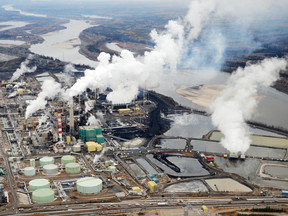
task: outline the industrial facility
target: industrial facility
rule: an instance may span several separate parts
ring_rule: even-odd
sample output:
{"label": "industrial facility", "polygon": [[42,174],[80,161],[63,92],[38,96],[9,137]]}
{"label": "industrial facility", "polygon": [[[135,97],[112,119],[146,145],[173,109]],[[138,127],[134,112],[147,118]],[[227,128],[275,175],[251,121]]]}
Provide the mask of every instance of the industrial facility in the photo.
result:
{"label": "industrial facility", "polygon": [[[37,109],[27,118],[25,114],[41,92],[42,81],[37,73],[22,75],[17,82],[2,82],[1,87],[2,98],[0,102],[2,140],[3,161],[9,165],[1,174],[8,177],[12,183],[3,183],[3,202],[7,202],[12,199],[24,209],[28,209],[34,206],[49,205],[53,206],[80,203],[93,203],[134,199],[148,200],[160,196],[168,199],[158,205],[167,205],[171,202],[167,197],[175,196],[184,197],[188,195],[215,196],[240,194],[244,195],[255,194],[259,193],[259,187],[233,173],[220,168],[216,164],[224,163],[223,159],[228,163],[246,162],[253,157],[249,154],[233,153],[222,151],[217,152],[209,151],[209,144],[213,143],[213,130],[200,138],[163,135],[169,129],[171,122],[168,116],[181,114],[193,111],[184,107],[173,106],[164,100],[157,93],[144,90],[132,102],[125,104],[113,104],[106,99],[109,89],[103,92],[91,88],[79,95],[64,101],[59,94],[52,98],[45,97],[45,107]],[[45,75],[47,79],[52,79],[61,84],[62,88],[67,88],[66,84],[55,73],[51,76]],[[222,187],[223,182],[228,182],[236,187]],[[199,211],[210,212],[206,206]],[[207,147],[201,149],[202,141]]]}

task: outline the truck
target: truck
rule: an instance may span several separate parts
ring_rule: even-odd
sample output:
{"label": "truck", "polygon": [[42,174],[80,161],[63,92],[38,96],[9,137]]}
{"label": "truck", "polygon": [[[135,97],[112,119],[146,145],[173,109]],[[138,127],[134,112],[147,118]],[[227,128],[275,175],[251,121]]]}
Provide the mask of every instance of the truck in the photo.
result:
{"label": "truck", "polygon": [[166,202],[160,202],[159,201],[158,206],[164,206],[169,204]]}

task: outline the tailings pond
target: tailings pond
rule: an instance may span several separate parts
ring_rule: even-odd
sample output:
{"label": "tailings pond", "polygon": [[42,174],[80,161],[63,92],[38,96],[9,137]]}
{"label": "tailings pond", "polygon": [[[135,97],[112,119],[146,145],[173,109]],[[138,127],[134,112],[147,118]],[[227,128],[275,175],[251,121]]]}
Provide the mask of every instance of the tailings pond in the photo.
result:
{"label": "tailings pond", "polygon": [[146,157],[150,160],[168,175],[176,177],[190,177],[203,176],[207,176],[211,174],[202,166],[202,165],[198,160],[198,159],[187,157],[185,155],[177,154],[161,154],[163,155],[161,161],[155,158],[152,154],[148,154]]}
{"label": "tailings pond", "polygon": [[[274,177],[287,178],[288,178],[288,167],[271,166],[265,166],[265,173],[266,173]],[[288,185],[288,182],[287,183]]]}
{"label": "tailings pond", "polygon": [[[282,149],[269,148],[263,147],[250,146],[249,150],[244,154],[251,157],[261,157],[265,158],[266,157],[279,159],[283,159],[286,153],[286,150]],[[205,152],[223,154],[229,154],[229,150],[228,152],[219,142],[208,141],[202,140],[192,140],[190,145],[193,145],[193,150]]]}
{"label": "tailings pond", "polygon": [[204,192],[208,190],[208,189],[203,182],[199,180],[194,180],[196,181],[184,182],[171,185],[164,189],[164,192]]}
{"label": "tailings pond", "polygon": [[252,192],[252,190],[246,186],[230,178],[224,178],[222,179],[211,179],[205,180],[210,187],[215,191],[231,191],[248,192]]}
{"label": "tailings pond", "polygon": [[134,164],[129,164],[130,167],[136,175],[137,176],[145,176],[146,174],[145,173],[137,164],[133,163]]}
{"label": "tailings pond", "polygon": [[158,174],[158,173],[147,161],[143,158],[139,158],[135,160],[137,161],[137,162],[145,168],[148,173],[149,171],[149,174]]}
{"label": "tailings pond", "polygon": [[257,170],[260,164],[260,161],[257,159],[236,160],[232,160],[226,159],[222,157],[216,157],[218,156],[214,157],[214,163],[221,169],[226,172],[235,173],[247,179],[251,179],[255,177]]}
{"label": "tailings pond", "polygon": [[186,144],[186,140],[184,139],[159,139],[158,143],[154,146],[157,148],[168,149],[185,149]]}

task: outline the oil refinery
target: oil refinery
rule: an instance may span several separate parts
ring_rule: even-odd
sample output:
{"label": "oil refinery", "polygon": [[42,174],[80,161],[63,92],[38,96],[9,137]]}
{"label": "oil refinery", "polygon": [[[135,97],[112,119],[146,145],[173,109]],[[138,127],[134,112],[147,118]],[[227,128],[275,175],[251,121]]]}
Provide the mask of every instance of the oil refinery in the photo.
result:
{"label": "oil refinery", "polygon": [[[28,106],[38,97],[43,80],[52,79],[64,88],[68,87],[61,73],[44,72],[22,75],[17,82],[2,82],[1,87],[0,113],[2,122],[1,129],[2,176],[1,185],[2,205],[12,206],[27,213],[35,211],[39,212],[40,207],[49,208],[51,212],[56,208],[68,208],[79,205],[93,203],[98,206],[96,212],[106,214],[108,210],[117,210],[131,208],[160,206],[186,206],[184,199],[188,196],[215,197],[227,196],[232,198],[220,199],[216,203],[231,204],[233,196],[261,196],[266,191],[240,174],[219,167],[218,162],[225,160],[229,163],[238,163],[237,161],[252,161],[255,156],[248,151],[247,155],[231,153],[221,150],[209,150],[211,144],[218,145],[217,131],[211,131],[201,139],[197,138],[176,136],[165,136],[164,133],[169,129],[171,121],[169,116],[195,112],[199,114],[196,110],[190,110],[184,107],[172,105],[166,101],[157,93],[142,89],[139,94],[132,102],[123,104],[113,104],[105,98],[110,90],[100,93],[96,90],[87,89],[84,93],[66,100],[61,99],[59,95],[53,98],[45,97],[47,102],[43,109],[39,109],[27,118],[25,114]],[[209,209],[203,204],[208,201],[201,200],[202,209],[194,210],[195,215],[208,215]],[[277,189],[272,192],[280,196],[281,190]],[[136,204],[128,203],[131,199],[138,200]],[[102,203],[120,203],[116,205]],[[73,78],[80,75],[75,73]]]}

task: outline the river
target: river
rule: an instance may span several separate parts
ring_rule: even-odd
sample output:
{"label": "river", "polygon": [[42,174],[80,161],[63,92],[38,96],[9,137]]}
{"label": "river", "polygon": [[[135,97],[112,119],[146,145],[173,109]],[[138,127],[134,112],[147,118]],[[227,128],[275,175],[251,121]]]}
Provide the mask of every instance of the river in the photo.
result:
{"label": "river", "polygon": [[[75,64],[86,64],[95,67],[99,64],[98,63],[87,58],[79,53],[80,43],[76,43],[80,33],[85,29],[94,26],[84,20],[70,20],[69,23],[63,25],[66,29],[54,32],[51,32],[45,35],[41,35],[45,41],[41,44],[36,44],[31,46],[30,50],[35,53],[47,56],[74,63]],[[67,48],[67,44],[69,43],[75,46]]]}

